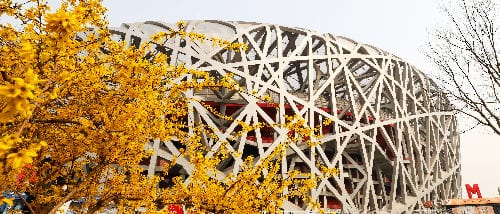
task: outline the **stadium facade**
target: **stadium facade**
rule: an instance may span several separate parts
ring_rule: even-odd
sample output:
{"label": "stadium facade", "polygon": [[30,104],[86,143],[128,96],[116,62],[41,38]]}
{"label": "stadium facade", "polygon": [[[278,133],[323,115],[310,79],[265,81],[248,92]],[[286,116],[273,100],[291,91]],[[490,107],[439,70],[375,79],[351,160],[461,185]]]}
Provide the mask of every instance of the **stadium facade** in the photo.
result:
{"label": "stadium facade", "polygon": [[[344,37],[322,34],[305,29],[258,23],[214,21],[188,21],[184,30],[207,34],[208,38],[213,37],[248,44],[248,50],[240,52],[230,51],[220,47],[215,47],[209,42],[202,43],[176,38],[171,39],[165,45],[152,50],[167,53],[171,63],[183,63],[188,67],[208,71],[216,77],[230,72],[241,85],[258,96],[269,95],[275,105],[270,105],[250,95],[233,91],[206,89],[187,94],[196,97],[221,113],[249,123],[264,122],[270,124],[284,123],[284,116],[297,114],[305,118],[310,126],[321,126],[321,145],[310,147],[300,143],[292,144],[282,165],[282,174],[294,169],[317,174],[323,173],[317,168],[317,163],[339,168],[340,176],[321,180],[311,194],[313,198],[321,202],[325,209],[342,210],[355,213],[388,210],[395,212],[418,210],[423,208],[425,202],[459,197],[461,187],[459,142],[456,119],[450,111],[450,103],[434,83],[420,71],[400,58],[372,46],[356,42]],[[288,133],[271,127],[258,129],[236,140],[229,149],[243,153],[243,157],[250,154],[260,158],[266,157],[269,148],[274,148],[283,141]],[[130,45],[138,45],[149,40],[153,34],[178,28],[175,24],[155,22],[124,24],[112,32]],[[215,116],[200,103],[193,103],[194,112],[188,117],[192,120],[203,121],[215,128],[221,141],[234,137],[239,125],[235,122],[224,121]],[[161,169],[161,161],[169,159],[178,152],[173,142],[157,142],[150,145],[157,150],[148,167],[150,175]],[[233,161],[223,163],[220,170],[225,173],[238,172],[242,157],[233,157]],[[291,199],[284,204],[286,210],[305,210],[310,209],[297,199]],[[178,173],[188,175],[191,170],[188,161],[180,158]],[[207,141],[206,145],[217,149],[221,142]],[[321,125],[326,118],[334,121],[331,125]]]}

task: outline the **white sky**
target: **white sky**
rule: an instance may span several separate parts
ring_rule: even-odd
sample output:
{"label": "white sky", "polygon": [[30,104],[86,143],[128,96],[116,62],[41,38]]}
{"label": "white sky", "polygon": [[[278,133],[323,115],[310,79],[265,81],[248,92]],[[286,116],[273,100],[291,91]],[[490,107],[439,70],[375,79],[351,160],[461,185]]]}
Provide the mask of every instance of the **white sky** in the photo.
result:
{"label": "white sky", "polygon": [[[135,22],[151,20],[156,20],[174,23],[180,20],[199,20],[212,19],[232,21],[250,21],[277,24],[294,27],[299,27],[343,36],[384,49],[402,58],[427,73],[433,72],[433,68],[429,64],[421,51],[428,38],[428,32],[435,27],[440,18],[439,0],[421,0],[417,1],[403,0],[380,0],[376,1],[364,0],[255,0],[246,1],[226,0],[196,1],[192,0],[104,0],[104,4],[109,8],[108,15],[111,26],[118,26],[124,22]],[[464,185],[478,183],[482,193],[483,197],[498,197],[497,187],[500,187],[500,137],[485,134],[480,131],[474,130],[461,135],[462,151],[462,176],[463,182],[462,189],[463,197],[467,197]]]}

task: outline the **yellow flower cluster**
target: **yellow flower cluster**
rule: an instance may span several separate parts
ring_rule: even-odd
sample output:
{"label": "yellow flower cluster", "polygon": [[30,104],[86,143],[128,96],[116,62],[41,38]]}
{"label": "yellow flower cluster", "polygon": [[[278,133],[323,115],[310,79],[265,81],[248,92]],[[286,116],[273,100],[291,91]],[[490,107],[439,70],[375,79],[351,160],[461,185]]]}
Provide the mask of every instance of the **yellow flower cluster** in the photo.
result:
{"label": "yellow flower cluster", "polygon": [[232,121],[235,119],[230,116],[225,115],[220,113],[215,109],[211,106],[207,104],[203,103],[202,104],[205,108],[206,109],[213,114],[219,118],[227,121]]}
{"label": "yellow flower cluster", "polygon": [[242,51],[246,51],[248,48],[248,44],[244,43],[234,42],[232,42],[218,38],[213,38],[214,37],[210,38],[210,42],[211,41],[213,46],[216,47],[216,46],[221,47],[225,49],[235,51],[237,52]]}
{"label": "yellow flower cluster", "polygon": [[8,204],[9,206],[13,206],[14,199],[12,198],[8,198],[2,197],[4,198],[1,198],[0,202],[3,204],[4,203]]}
{"label": "yellow flower cluster", "polygon": [[221,47],[227,50],[236,51],[234,52],[246,51],[248,48],[248,44],[244,43],[237,42],[233,42],[226,40],[218,38],[212,37],[208,40],[205,34],[194,32],[186,32],[185,30],[186,22],[180,20],[177,24],[177,29],[170,29],[168,33],[166,32],[157,33],[151,37],[152,41],[159,43],[163,43],[167,40],[171,38],[176,38],[185,39],[187,36],[191,42],[198,41],[202,43],[206,41],[211,41],[213,47]]}
{"label": "yellow flower cluster", "polygon": [[323,122],[323,124],[327,126],[331,124],[333,121],[331,118],[326,118]]}
{"label": "yellow flower cluster", "polygon": [[206,39],[206,35],[204,34],[194,32],[190,32],[189,34],[188,32],[188,37],[189,37],[191,41],[201,41],[203,43]]}
{"label": "yellow flower cluster", "polygon": [[5,105],[0,113],[0,122],[8,122],[14,119],[15,115],[20,115],[22,117],[27,117],[31,116],[34,106],[33,102],[35,101],[36,95],[40,93],[41,90],[38,88],[37,84],[41,82],[31,68],[26,73],[24,78],[11,78],[12,82],[5,82],[5,85],[0,85],[0,99]]}
{"label": "yellow flower cluster", "polygon": [[270,96],[267,94],[266,94],[260,98],[263,100],[264,100],[264,101],[269,103],[273,101],[271,97],[272,96]]}
{"label": "yellow flower cluster", "polygon": [[14,170],[22,167],[26,164],[31,164],[33,161],[33,157],[37,157],[40,150],[42,146],[46,147],[47,143],[44,141],[37,143],[31,144],[28,148],[18,149],[18,146],[22,143],[22,139],[12,134],[4,135],[0,140],[0,159],[6,158],[7,167],[11,166]]}
{"label": "yellow flower cluster", "polygon": [[46,26],[47,30],[61,35],[62,36],[66,36],[71,34],[72,33],[76,33],[80,28],[80,23],[76,14],[71,12],[66,11],[62,8],[55,12],[56,13],[48,14],[46,15],[45,20],[47,22]]}
{"label": "yellow flower cluster", "polygon": [[2,158],[8,153],[10,149],[15,148],[16,145],[22,141],[20,138],[14,135],[4,135],[0,140],[0,158]]}
{"label": "yellow flower cluster", "polygon": [[339,176],[340,172],[341,171],[337,168],[329,168],[325,166],[320,166],[320,169],[324,176],[325,175],[326,177],[333,176]]}
{"label": "yellow flower cluster", "polygon": [[243,135],[245,133],[249,133],[247,132],[253,131],[257,129],[263,128],[264,127],[269,125],[267,124],[262,122],[258,122],[253,124],[249,124],[245,122],[241,121],[236,121],[239,123],[237,124],[241,126],[241,131],[238,131],[236,135],[237,136],[239,137]]}

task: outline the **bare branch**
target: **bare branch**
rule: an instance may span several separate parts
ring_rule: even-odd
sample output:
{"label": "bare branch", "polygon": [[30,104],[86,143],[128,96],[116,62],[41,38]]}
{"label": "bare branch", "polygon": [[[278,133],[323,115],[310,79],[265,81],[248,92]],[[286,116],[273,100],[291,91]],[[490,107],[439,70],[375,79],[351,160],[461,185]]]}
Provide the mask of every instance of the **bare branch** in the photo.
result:
{"label": "bare branch", "polygon": [[498,20],[496,16],[498,7],[492,0],[462,0],[458,2],[452,2],[444,8],[444,15],[448,18],[448,23],[441,27],[433,33],[434,38],[429,44],[426,54],[439,70],[439,74],[435,75],[439,85],[453,103],[455,111],[473,120],[481,126],[487,127],[496,134],[500,135],[500,85],[500,60],[496,41],[500,39],[497,33]]}

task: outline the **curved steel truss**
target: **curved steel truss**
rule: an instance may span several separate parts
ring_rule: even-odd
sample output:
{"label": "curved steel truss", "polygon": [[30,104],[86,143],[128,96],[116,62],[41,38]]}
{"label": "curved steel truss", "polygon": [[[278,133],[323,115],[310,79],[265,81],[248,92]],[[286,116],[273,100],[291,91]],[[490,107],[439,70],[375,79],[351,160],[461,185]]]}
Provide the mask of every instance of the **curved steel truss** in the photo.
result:
{"label": "curved steel truss", "polygon": [[[188,67],[206,70],[217,76],[231,72],[241,85],[260,96],[268,94],[280,108],[269,107],[252,96],[223,90],[203,90],[189,94],[203,100],[221,113],[249,123],[264,122],[271,124],[283,123],[285,115],[297,114],[305,118],[311,126],[318,125],[327,118],[334,120],[332,124],[321,128],[323,136],[320,140],[323,144],[311,148],[299,143],[291,144],[291,150],[283,163],[283,172],[294,169],[320,174],[315,163],[340,168],[340,177],[321,180],[311,194],[313,198],[321,202],[325,208],[346,210],[352,212],[363,212],[383,210],[401,211],[419,209],[429,200],[453,198],[459,196],[460,184],[460,165],[459,142],[455,117],[447,110],[450,104],[433,83],[417,69],[399,58],[382,50],[344,38],[303,29],[257,23],[212,21],[189,21],[184,29],[215,37],[248,44],[248,50],[243,52],[228,51],[220,47],[213,47],[210,42],[202,43],[177,38],[154,50],[169,54],[171,63],[182,62]],[[272,128],[259,129],[240,138],[228,149],[262,158],[266,156],[268,149],[280,144],[286,134]],[[112,32],[133,46],[149,40],[152,34],[172,28],[176,29],[176,25],[156,22],[146,22],[131,24],[124,24]],[[229,139],[238,128],[238,124],[219,120],[199,103],[193,103],[194,113],[189,117],[193,120],[202,121],[218,129],[217,134],[221,140]],[[159,159],[171,159],[171,155],[179,152],[171,142],[154,142],[151,146],[157,150],[148,168],[151,175],[158,168]],[[233,161],[229,161],[221,168],[222,172],[238,172],[241,158],[235,156]],[[187,160],[179,160],[179,174],[188,174],[192,171]],[[291,199],[287,209],[297,208],[308,209],[297,200]],[[206,141],[207,146],[217,149],[221,142]]]}

